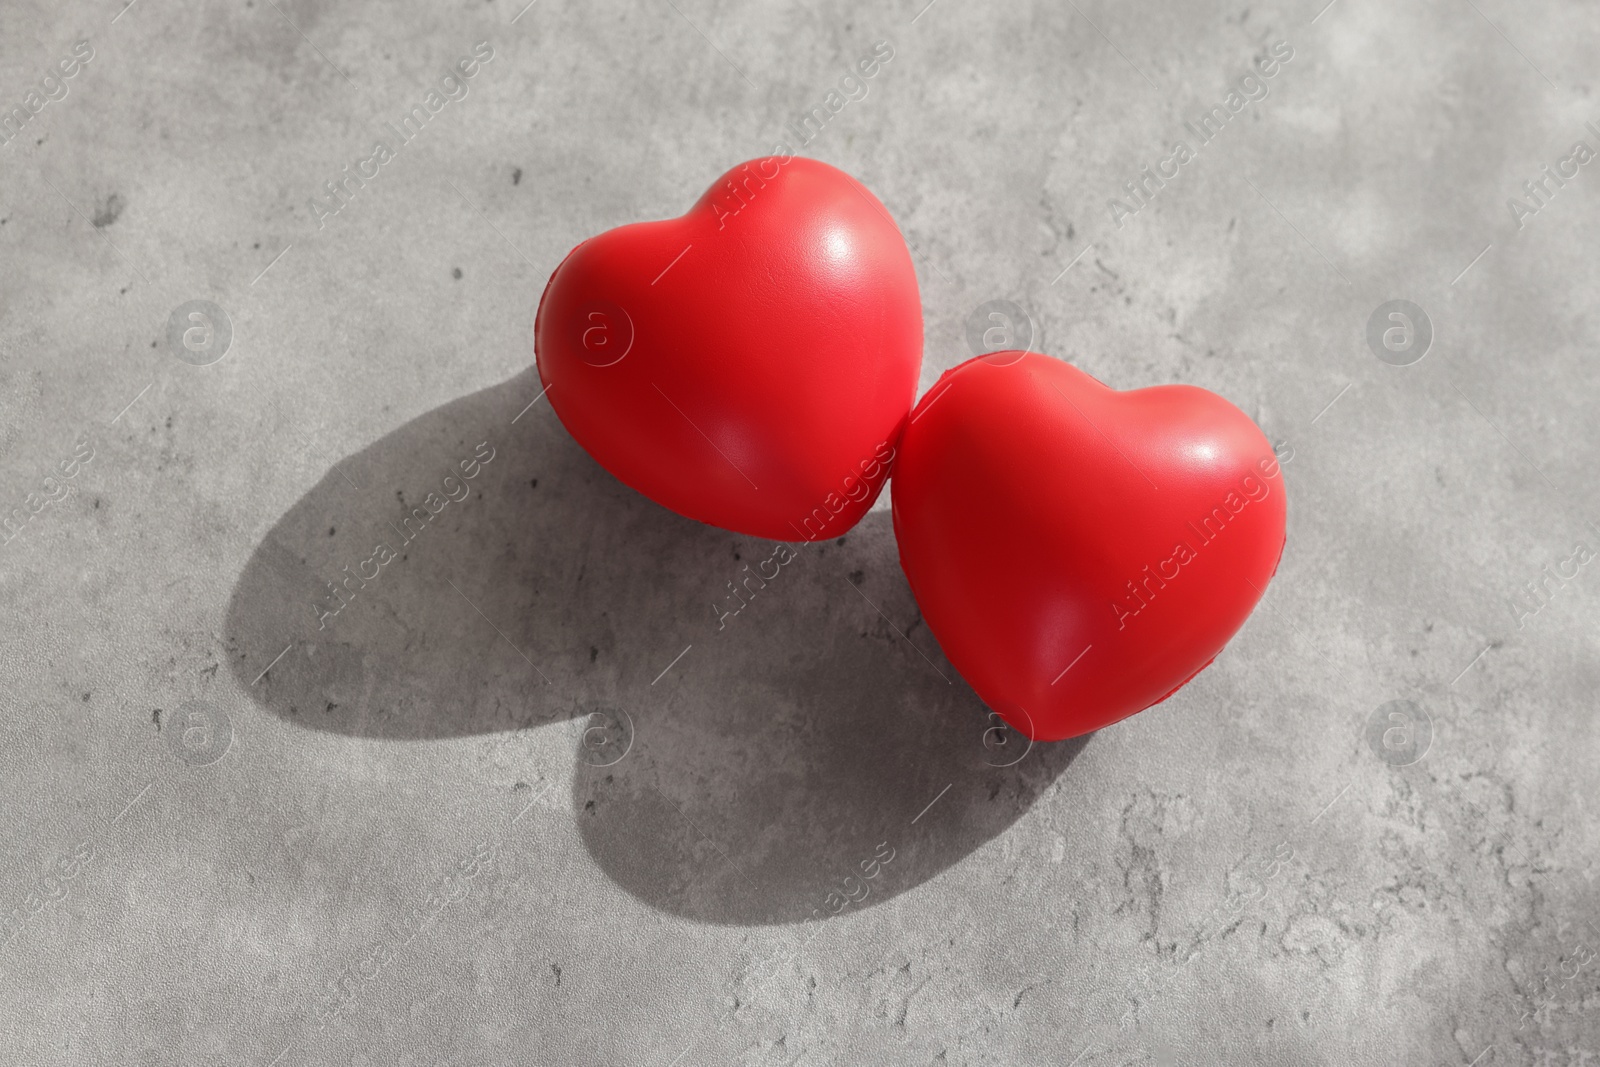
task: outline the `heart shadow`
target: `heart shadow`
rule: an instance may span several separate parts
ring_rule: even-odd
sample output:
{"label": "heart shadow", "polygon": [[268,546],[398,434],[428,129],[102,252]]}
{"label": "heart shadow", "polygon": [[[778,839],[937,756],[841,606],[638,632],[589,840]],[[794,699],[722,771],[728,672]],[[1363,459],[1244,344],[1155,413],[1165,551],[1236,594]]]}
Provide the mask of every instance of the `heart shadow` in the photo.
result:
{"label": "heart shadow", "polygon": [[230,665],[243,691],[269,712],[305,728],[370,738],[422,739],[516,731],[588,716],[576,745],[572,806],[586,847],[606,875],[637,898],[667,912],[714,924],[789,923],[883,901],[932,878],[1006,829],[1056,780],[1087,740],[1035,745],[997,723],[939,653],[901,574],[888,512],[874,511],[844,537],[783,548],[681,518],[628,489],[590,459],[559,423],[530,371],[418,417],[334,466],[268,531],[236,583],[226,619]]}

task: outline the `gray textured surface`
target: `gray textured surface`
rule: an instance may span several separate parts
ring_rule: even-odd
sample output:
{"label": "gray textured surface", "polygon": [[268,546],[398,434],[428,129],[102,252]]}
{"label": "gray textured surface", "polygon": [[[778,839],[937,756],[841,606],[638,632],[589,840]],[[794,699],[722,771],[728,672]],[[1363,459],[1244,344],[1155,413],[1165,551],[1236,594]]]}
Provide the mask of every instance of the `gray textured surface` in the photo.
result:
{"label": "gray textured surface", "polygon": [[[1588,565],[1520,620],[1510,599],[1596,536],[1596,188],[1588,165],[1518,229],[1506,199],[1592,134],[1595,7],[1480,0],[1272,5],[936,2],[803,4],[422,2],[4,2],[0,105],[10,110],[82,38],[95,55],[0,153],[0,505],[62,491],[0,549],[4,736],[0,1062],[11,1064],[1408,1064],[1600,1064],[1595,575]],[[967,313],[1000,297],[1029,309],[1043,348],[1122,388],[1184,380],[1222,392],[1292,450],[1288,553],[1263,605],[1214,666],[1170,702],[1086,740],[1012,758],[984,743],[985,713],[918,622],[882,506],[844,540],[809,549],[720,634],[708,605],[744,565],[772,550],[668,515],[613,482],[557,426],[529,370],[534,302],[550,270],[583,237],[629,220],[678,214],[727,166],[764,152],[883,38],[896,56],[804,151],[858,174],[891,209],[916,251],[928,326],[923,386],[966,355]],[[1295,56],[1149,205],[1116,225],[1106,204],[1279,39]],[[469,86],[321,227],[308,204],[480,40],[495,50]],[[310,605],[485,440],[494,458],[378,578],[320,632]],[[1412,299],[1432,318],[1432,351],[1407,368],[1380,363],[1363,338],[1373,308]],[[204,368],[173,357],[166,320],[187,300],[213,300],[232,320],[231,350]],[[1411,700],[1433,724],[1425,757],[1400,767],[1366,742],[1369,716],[1391,700]],[[820,923],[801,923],[866,862],[870,895]],[[93,459],[46,486],[82,439]]]}

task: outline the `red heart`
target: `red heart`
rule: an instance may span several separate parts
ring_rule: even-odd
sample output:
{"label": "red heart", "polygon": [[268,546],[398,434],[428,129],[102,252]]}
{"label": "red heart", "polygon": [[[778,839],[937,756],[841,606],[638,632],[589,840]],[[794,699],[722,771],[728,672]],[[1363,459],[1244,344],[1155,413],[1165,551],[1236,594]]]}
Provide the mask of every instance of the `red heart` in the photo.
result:
{"label": "red heart", "polygon": [[1272,447],[1248,416],[1213,392],[1182,384],[1116,392],[1071,365],[1037,353],[1001,352],[969,361],[944,374],[918,405],[904,434],[891,497],[901,563],[926,621],[950,660],[987,704],[1030,738],[1055,741],[1098,729],[1164,700],[1209,664],[1246,619],[1275,572],[1285,543],[1285,490]]}
{"label": "red heart", "polygon": [[919,379],[922,341],[921,307],[914,267],[896,225],[873,195],[848,174],[815,160],[775,155],[729,170],[683,217],[616,228],[580,243],[555,270],[541,299],[534,332],[538,370],[555,411],[574,438],[612,475],[665,507],[709,524],[765,539],[806,540],[845,533],[867,511],[882,486]]}

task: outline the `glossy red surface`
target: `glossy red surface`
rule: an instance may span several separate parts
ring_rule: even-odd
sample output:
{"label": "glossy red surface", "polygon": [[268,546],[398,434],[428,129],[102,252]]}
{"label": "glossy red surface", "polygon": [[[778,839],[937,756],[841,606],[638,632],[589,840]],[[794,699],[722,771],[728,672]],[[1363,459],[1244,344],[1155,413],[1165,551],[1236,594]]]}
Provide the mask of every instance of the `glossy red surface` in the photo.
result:
{"label": "glossy red surface", "polygon": [[1286,493],[1273,448],[1247,415],[1213,392],[1180,384],[1117,392],[1067,363],[1036,353],[1005,352],[977,358],[948,371],[918,404],[903,435],[893,490],[893,514],[901,562],[925,619],[950,660],[986,704],[1031,738],[1054,741],[1087,733],[1162,701],[1208,665],[1247,618],[1276,570],[1285,542]]}
{"label": "glossy red surface", "polygon": [[536,364],[554,410],[578,442],[609,472],[658,503],[694,519],[748,535],[792,541],[838,536],[859,521],[883,486],[896,442],[915,397],[922,350],[921,304],[913,265],[900,232],[880,203],[854,178],[826,164],[798,157],[767,157],[731,169],[681,218],[622,226],[580,243],[558,267],[544,291],[535,325]]}

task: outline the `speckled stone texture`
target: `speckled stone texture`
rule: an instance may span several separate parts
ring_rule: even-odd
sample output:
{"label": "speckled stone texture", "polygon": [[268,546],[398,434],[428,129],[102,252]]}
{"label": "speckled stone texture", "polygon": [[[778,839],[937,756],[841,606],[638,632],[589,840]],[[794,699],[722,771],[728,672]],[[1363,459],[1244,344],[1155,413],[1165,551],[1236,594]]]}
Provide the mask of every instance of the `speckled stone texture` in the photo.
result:
{"label": "speckled stone texture", "polygon": [[[953,0],[851,3],[280,0],[7,0],[0,21],[0,437],[0,664],[3,674],[0,1063],[24,1065],[1031,1065],[1220,1064],[1600,1067],[1597,666],[1597,227],[1600,209],[1594,6],[1459,0],[1245,5]],[[712,607],[778,549],[670,515],[612,480],[561,429],[529,365],[537,294],[572,245],[612,225],[680,213],[725,169],[782,143],[855,173],[881,197],[914,248],[928,329],[922,388],[969,355],[970,316],[988,300],[1016,304],[1042,349],[1119,388],[1188,381],[1229,397],[1278,444],[1290,499],[1288,551],[1260,608],[1215,663],[1169,702],[1085,740],[1035,748],[996,729],[922,623],[898,564],[885,498],[849,536],[801,548],[736,616]],[[1426,353],[1400,323],[1374,311],[1403,298],[1432,324]],[[870,80],[845,80],[880,41],[893,53]],[[790,124],[820,106],[828,120],[803,146]]]}

